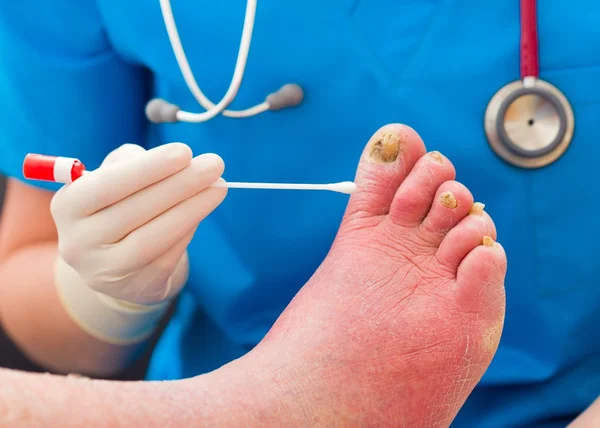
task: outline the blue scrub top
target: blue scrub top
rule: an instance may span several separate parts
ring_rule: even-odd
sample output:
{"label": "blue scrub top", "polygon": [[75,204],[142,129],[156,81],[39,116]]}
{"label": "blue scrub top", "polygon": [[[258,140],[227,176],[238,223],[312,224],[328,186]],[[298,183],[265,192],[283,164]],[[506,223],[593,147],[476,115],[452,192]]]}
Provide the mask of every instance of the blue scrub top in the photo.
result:
{"label": "blue scrub top", "polygon": [[[490,368],[458,416],[455,427],[561,426],[591,403],[600,391],[600,266],[598,262],[599,202],[594,190],[597,181],[600,134],[600,1],[545,0],[539,14],[542,77],[559,87],[571,101],[577,119],[573,145],[557,163],[539,170],[519,170],[495,157],[484,138],[483,117],[487,102],[502,85],[519,78],[519,0],[489,3],[478,0],[349,0],[259,1],[253,41],[244,82],[232,109],[243,109],[258,103],[284,83],[295,82],[306,88],[306,98],[301,107],[242,120],[219,117],[207,123],[150,126],[144,115],[145,103],[153,96],[163,97],[187,110],[202,111],[186,88],[170,46],[157,1],[135,0],[1,1],[0,7],[0,165],[2,172],[20,179],[23,157],[30,152],[78,157],[91,169],[96,168],[107,153],[126,142],[149,147],[178,140],[189,144],[195,153],[216,152],[225,162],[227,181],[324,182],[352,180],[362,147],[378,126],[399,121],[417,128],[430,150],[437,149],[453,160],[460,179],[493,216],[509,258],[506,323],[502,343]],[[175,317],[158,346],[150,368],[149,379],[178,379],[210,371],[252,349],[324,258],[334,238],[348,197],[330,193],[231,190],[223,204],[201,224],[189,248],[192,272]],[[173,13],[192,68],[205,94],[216,103],[227,90],[236,60],[245,9],[244,0],[203,1],[173,0]]]}

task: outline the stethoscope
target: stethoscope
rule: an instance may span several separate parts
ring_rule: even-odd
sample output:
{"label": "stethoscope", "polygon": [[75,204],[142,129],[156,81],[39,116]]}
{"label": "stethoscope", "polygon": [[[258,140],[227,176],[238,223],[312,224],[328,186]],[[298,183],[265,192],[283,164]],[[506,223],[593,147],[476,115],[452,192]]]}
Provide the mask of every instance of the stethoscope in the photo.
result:
{"label": "stethoscope", "polygon": [[240,46],[232,80],[224,97],[215,105],[202,93],[196,81],[188,62],[180,40],[171,7],[170,0],[160,0],[160,6],[170,42],[180,70],[189,89],[197,101],[206,111],[202,113],[193,113],[182,110],[177,106],[162,99],[153,99],[146,105],[146,115],[152,123],[175,122],[199,123],[208,121],[220,114],[232,118],[245,118],[257,115],[267,111],[275,111],[299,105],[302,101],[304,96],[302,88],[296,84],[286,84],[277,91],[268,95],[264,102],[244,110],[235,111],[226,109],[234,100],[241,86],[250,47],[256,11],[257,0],[248,0],[245,15]]}
{"label": "stethoscope", "polygon": [[498,156],[513,165],[525,168],[538,168],[548,165],[561,157],[571,143],[574,131],[574,117],[572,108],[569,102],[559,89],[547,82],[539,79],[539,68],[536,0],[521,0],[521,44],[520,49],[521,79],[506,85],[493,96],[486,110],[484,125],[489,144]]}
{"label": "stethoscope", "polygon": [[[485,112],[484,128],[490,146],[499,157],[516,166],[527,168],[538,168],[552,163],[564,153],[571,142],[574,130],[574,116],[569,100],[554,86],[539,78],[538,39],[537,30],[536,0],[521,0],[521,44],[520,49],[521,79],[510,83],[499,90],[490,101]],[[303,100],[303,89],[296,84],[287,84],[266,97],[265,101],[248,109],[236,111],[226,109],[234,100],[241,85],[250,47],[255,17],[257,0],[248,0],[246,10],[240,46],[233,76],[225,96],[215,105],[204,95],[198,86],[187,60],[178,33],[169,0],[160,0],[161,10],[170,42],[181,72],[190,91],[198,102],[206,111],[202,113],[185,112],[177,106],[162,99],[153,99],[146,105],[146,115],[153,123],[176,122],[200,123],[208,121],[220,114],[232,118],[247,118],[268,111],[275,111],[299,105]]]}

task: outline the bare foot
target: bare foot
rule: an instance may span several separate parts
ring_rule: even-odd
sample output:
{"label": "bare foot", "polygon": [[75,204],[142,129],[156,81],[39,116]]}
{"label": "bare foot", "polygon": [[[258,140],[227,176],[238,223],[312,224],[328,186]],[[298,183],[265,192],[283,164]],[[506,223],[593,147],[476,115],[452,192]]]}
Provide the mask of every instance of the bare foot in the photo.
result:
{"label": "bare foot", "polygon": [[359,189],[351,198],[336,240],[328,256],[314,276],[299,293],[274,327],[267,339],[291,341],[304,362],[313,372],[311,378],[321,377],[327,394],[314,408],[337,421],[344,421],[359,426],[448,426],[489,365],[498,345],[503,325],[505,305],[504,284],[506,260],[502,247],[495,242],[496,233],[493,221],[464,185],[455,181],[455,171],[450,161],[437,152],[427,154],[423,142],[411,128],[391,124],[379,130],[367,145],[359,165],[356,180]]}
{"label": "bare foot", "polygon": [[454,181],[455,171],[450,161],[438,152],[427,153],[423,142],[411,128],[392,124],[379,130],[367,145],[359,165],[356,180],[359,189],[352,195],[338,235],[327,257],[313,277],[297,295],[262,342],[246,356],[189,384],[189,392],[201,393],[197,419],[220,426],[286,426],[429,427],[448,426],[484,373],[497,349],[503,326],[505,307],[504,281],[507,262],[502,247],[495,242],[496,233],[493,221],[462,184]]}

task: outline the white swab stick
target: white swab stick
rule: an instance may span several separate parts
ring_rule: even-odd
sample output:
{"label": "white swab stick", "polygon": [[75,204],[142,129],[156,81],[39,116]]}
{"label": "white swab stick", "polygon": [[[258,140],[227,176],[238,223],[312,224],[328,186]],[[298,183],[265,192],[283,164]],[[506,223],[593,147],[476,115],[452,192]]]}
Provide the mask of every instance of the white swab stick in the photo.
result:
{"label": "white swab stick", "polygon": [[[89,173],[84,166],[78,159],[34,154],[29,153],[25,158],[23,165],[23,174],[26,178],[34,180],[42,180],[60,183],[70,183]],[[357,188],[356,184],[350,181],[324,184],[268,183],[232,182],[221,181],[212,185],[212,187],[241,188],[239,189],[270,189],[293,190],[323,190],[349,194],[353,193]]]}
{"label": "white swab stick", "polygon": [[356,184],[347,180],[346,182],[342,182],[325,184],[306,184],[284,183],[261,183],[239,182],[222,182],[213,184],[212,187],[222,187],[244,189],[266,189],[289,190],[323,190],[337,192],[346,194],[350,194],[356,190]]}

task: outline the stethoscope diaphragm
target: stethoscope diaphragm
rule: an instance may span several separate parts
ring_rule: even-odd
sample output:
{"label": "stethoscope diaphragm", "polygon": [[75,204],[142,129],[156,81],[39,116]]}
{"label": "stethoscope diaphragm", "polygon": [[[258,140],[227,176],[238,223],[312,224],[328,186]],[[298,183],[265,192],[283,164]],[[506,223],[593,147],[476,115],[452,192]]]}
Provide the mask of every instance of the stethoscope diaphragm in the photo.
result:
{"label": "stethoscope diaphragm", "polygon": [[488,105],[485,115],[485,130],[490,146],[498,156],[513,165],[525,168],[538,168],[548,165],[561,157],[571,143],[574,129],[574,117],[571,105],[563,94],[554,86],[542,80],[536,79],[525,79],[508,84],[496,93]]}

